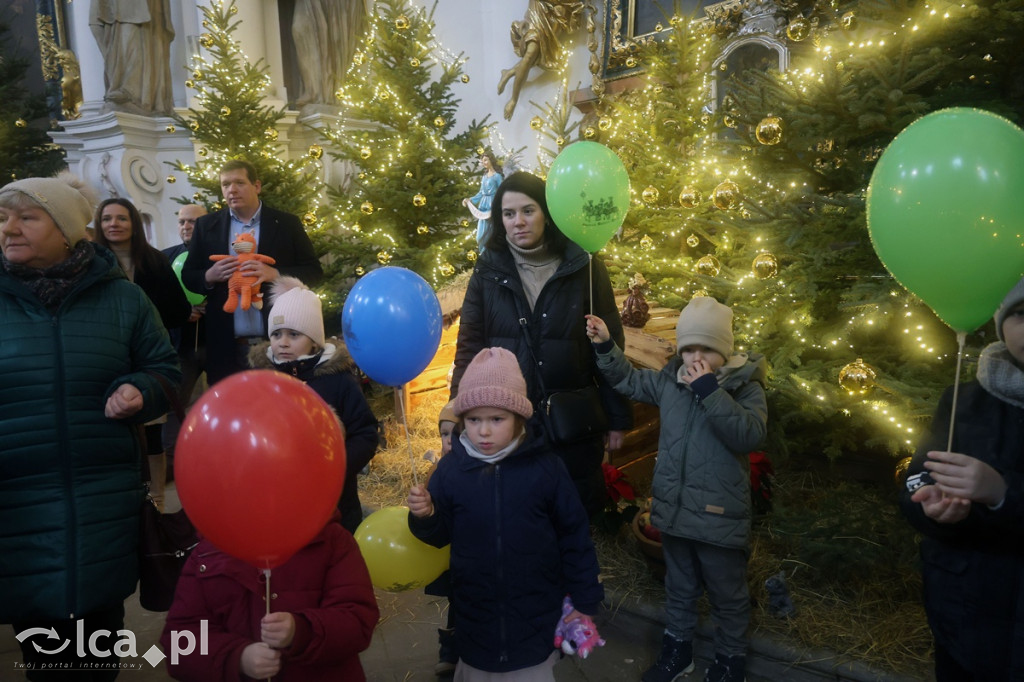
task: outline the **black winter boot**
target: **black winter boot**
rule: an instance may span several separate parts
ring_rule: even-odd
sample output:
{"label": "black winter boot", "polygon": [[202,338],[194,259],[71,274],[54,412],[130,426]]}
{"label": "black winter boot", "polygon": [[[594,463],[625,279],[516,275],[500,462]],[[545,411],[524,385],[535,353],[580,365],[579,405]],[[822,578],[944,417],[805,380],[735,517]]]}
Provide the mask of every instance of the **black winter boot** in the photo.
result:
{"label": "black winter boot", "polygon": [[716,653],[714,662],[708,669],[704,682],[745,682],[745,656],[733,656],[731,657]]}
{"label": "black winter boot", "polygon": [[457,662],[459,657],[455,649],[454,640],[454,628],[438,629],[439,641],[439,659],[434,669],[435,676],[439,677],[448,678],[453,677]]}
{"label": "black winter boot", "polygon": [[692,642],[679,640],[666,632],[663,636],[662,648],[657,662],[642,675],[642,682],[673,682],[694,670],[694,665],[692,653]]}

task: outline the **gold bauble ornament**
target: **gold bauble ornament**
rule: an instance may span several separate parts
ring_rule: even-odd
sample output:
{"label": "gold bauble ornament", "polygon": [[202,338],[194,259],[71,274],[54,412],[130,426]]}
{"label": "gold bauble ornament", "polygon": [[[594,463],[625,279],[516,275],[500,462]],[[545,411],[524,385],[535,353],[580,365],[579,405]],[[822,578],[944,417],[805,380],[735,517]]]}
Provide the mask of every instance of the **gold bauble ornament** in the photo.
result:
{"label": "gold bauble ornament", "polygon": [[660,196],[659,190],[653,186],[648,186],[643,191],[641,196],[643,201],[648,204],[653,204],[657,202]]}
{"label": "gold bauble ornament", "polygon": [[424,207],[427,203],[427,198],[422,194],[417,193],[412,199],[412,202],[415,207]]}
{"label": "gold bauble ornament", "polygon": [[701,124],[707,125],[710,122],[711,118],[709,114],[705,113],[700,117]]}
{"label": "gold bauble ornament", "polygon": [[469,262],[475,262],[478,257],[477,251],[471,250],[466,253],[466,257]]}
{"label": "gold bauble ornament", "polygon": [[322,158],[324,151],[321,145],[315,144],[310,146],[308,150],[308,154],[311,158],[316,159]]}
{"label": "gold bauble ornament", "polygon": [[278,139],[279,131],[275,128],[269,128],[264,131],[264,136],[269,140],[274,140]]}
{"label": "gold bauble ornament", "polygon": [[543,126],[543,120],[538,116],[534,116],[530,121],[530,127],[535,130],[540,130]]}
{"label": "gold bauble ornament", "polygon": [[593,139],[597,134],[597,129],[593,126],[586,126],[583,132],[583,137],[588,140]]}
{"label": "gold bauble ornament", "polygon": [[233,5],[232,4],[229,8],[229,15],[233,15],[237,14],[238,10],[237,6]]}
{"label": "gold bauble ornament", "polygon": [[185,80],[184,85],[188,88],[195,88],[195,84],[193,80],[189,79]]}
{"label": "gold bauble ornament", "polygon": [[414,68],[415,68],[419,67],[421,63],[420,59],[416,58],[417,57],[412,57],[410,60],[410,65]]}
{"label": "gold bauble ornament", "polygon": [[720,65],[719,67],[720,71],[725,72],[728,70],[728,65],[727,63],[723,61]]}
{"label": "gold bauble ornament", "polygon": [[172,175],[168,175],[170,176],[167,176],[166,181],[168,184],[174,184],[176,181],[176,177]]}
{"label": "gold bauble ornament", "polygon": [[199,81],[199,80],[203,80],[204,76],[203,72],[197,69],[193,71],[192,75],[194,80]]}
{"label": "gold bauble ornament", "polygon": [[778,144],[781,140],[782,134],[782,119],[777,116],[767,116],[760,121],[757,126],[755,132],[756,138],[761,144],[770,146]]}
{"label": "gold bauble ornament", "polygon": [[209,28],[209,24],[208,20],[204,20],[206,19],[202,20],[201,25],[205,28]]}
{"label": "gold bauble ornament", "polygon": [[786,29],[786,34],[789,39],[796,42],[804,40],[809,34],[810,30],[810,26],[806,19],[802,17],[798,17],[790,21]]}
{"label": "gold bauble ornament", "polygon": [[564,137],[560,136],[556,138],[556,144],[559,148],[563,147],[566,143],[566,141]]}
{"label": "gold bauble ornament", "polygon": [[345,91],[344,87],[339,87],[335,92],[334,94],[336,99],[341,100],[343,100],[345,96]]}
{"label": "gold bauble ornament", "polygon": [[686,239],[687,245],[692,248],[696,248],[700,242],[699,237],[695,234],[690,234]]}
{"label": "gold bauble ornament", "polygon": [[654,241],[649,235],[645,235],[640,239],[639,246],[644,250],[650,250],[654,245]]}
{"label": "gold bauble ornament", "polygon": [[387,265],[391,261],[392,255],[388,252],[383,250],[376,253],[377,261],[382,265]]}
{"label": "gold bauble ornament", "polygon": [[358,232],[357,233],[362,231],[362,226],[358,223],[356,223],[351,226],[351,230],[354,232]]}
{"label": "gold bauble ornament", "polygon": [[395,21],[395,25],[396,29],[404,31],[410,27],[410,23],[408,18],[403,14],[396,17]]}
{"label": "gold bauble ornament", "polygon": [[405,177],[407,178],[411,178],[413,177],[413,173],[410,171],[406,171],[405,173]]}
{"label": "gold bauble ornament", "polygon": [[725,114],[723,117],[723,122],[726,127],[733,128],[737,128],[737,122],[734,116],[730,114]]}
{"label": "gold bauble ornament", "polygon": [[212,35],[208,33],[205,33],[200,36],[199,41],[200,45],[205,48],[211,48],[214,44],[214,39]]}
{"label": "gold bauble ornament", "polygon": [[768,252],[763,252],[755,256],[752,263],[752,270],[754,274],[758,279],[763,280],[770,279],[776,276],[778,272],[778,262],[776,257],[772,254]]}
{"label": "gold bauble ornament", "polygon": [[360,150],[360,155],[361,159],[365,160],[369,159],[372,155],[372,150],[368,147],[362,147]]}
{"label": "gold bauble ornament", "polygon": [[633,56],[629,56],[625,61],[625,65],[629,68],[633,68],[637,66],[638,62],[637,58]]}
{"label": "gold bauble ornament", "polygon": [[681,191],[678,200],[682,207],[690,209],[696,208],[702,202],[702,194],[700,190],[693,186],[686,186]]}
{"label": "gold bauble ornament", "polygon": [[465,84],[466,84],[470,82],[470,76],[467,74],[462,74],[460,77],[461,82]]}
{"label": "gold bauble ornament", "polygon": [[894,478],[897,483],[903,483],[913,458],[908,456],[901,459],[896,465],[894,471]]}
{"label": "gold bauble ornament", "polygon": [[702,288],[693,293],[691,297],[692,298],[706,297],[710,297],[709,293],[706,289]]}
{"label": "gold bauble ornament", "polygon": [[221,110],[220,111],[220,116],[222,117],[226,117],[230,116],[231,112],[231,111],[230,107],[226,106],[222,106]]}
{"label": "gold bauble ornament", "polygon": [[479,156],[482,156],[486,151],[485,147],[479,146],[475,149],[475,153]]}
{"label": "gold bauble ornament", "polygon": [[165,128],[166,132],[171,133],[172,133],[176,132],[176,128],[172,123],[171,125],[167,125]]}
{"label": "gold bauble ornament", "polygon": [[434,123],[435,127],[442,128],[447,124],[444,118],[439,116],[434,119],[433,123]]}
{"label": "gold bauble ornament", "polygon": [[696,261],[696,268],[697,272],[704,276],[715,277],[718,275],[721,269],[721,264],[717,258],[710,254],[706,254]]}
{"label": "gold bauble ornament", "polygon": [[201,157],[206,157],[208,154],[208,150],[205,148],[200,148],[197,153]]}
{"label": "gold bauble ornament", "polygon": [[361,204],[360,210],[363,214],[370,215],[374,214],[374,206],[371,201],[366,201]]}
{"label": "gold bauble ornament", "polygon": [[202,203],[203,197],[202,193],[197,192],[195,193],[194,193],[192,197],[193,203],[198,203],[196,204]]}
{"label": "gold bauble ornament", "polygon": [[416,227],[417,234],[424,235],[429,233],[429,227],[425,224],[421,224]]}
{"label": "gold bauble ornament", "polygon": [[874,385],[876,377],[876,371],[859,358],[856,361],[847,365],[840,370],[838,377],[840,386],[852,394],[863,394],[870,390]]}
{"label": "gold bauble ornament", "polygon": [[612,122],[611,118],[606,116],[601,116],[598,121],[598,126],[599,130],[603,131],[607,131],[611,126]]}
{"label": "gold bauble ornament", "polygon": [[188,123],[188,127],[194,132],[198,131],[200,127],[199,122],[195,120],[193,120]]}
{"label": "gold bauble ornament", "polygon": [[368,175],[364,172],[360,172],[357,177],[358,177],[359,180],[365,180],[367,176]]}
{"label": "gold bauble ornament", "polygon": [[840,17],[840,26],[845,30],[852,30],[856,27],[857,21],[855,13],[852,11],[847,11]]}
{"label": "gold bauble ornament", "polygon": [[380,92],[379,96],[382,101],[387,101],[391,98],[391,94],[388,90],[384,90]]}
{"label": "gold bauble ornament", "polygon": [[724,210],[735,208],[739,203],[741,196],[739,186],[731,180],[725,180],[714,189],[711,196],[712,201],[717,208]]}
{"label": "gold bauble ornament", "polygon": [[311,212],[305,212],[302,217],[302,222],[305,226],[309,227],[315,224],[317,220],[315,213]]}
{"label": "gold bauble ornament", "polygon": [[443,276],[448,277],[452,276],[455,272],[455,268],[450,263],[444,262],[439,268],[440,272]]}
{"label": "gold bauble ornament", "polygon": [[355,269],[355,273],[357,276],[361,276],[365,273],[365,269],[361,266],[357,266]]}

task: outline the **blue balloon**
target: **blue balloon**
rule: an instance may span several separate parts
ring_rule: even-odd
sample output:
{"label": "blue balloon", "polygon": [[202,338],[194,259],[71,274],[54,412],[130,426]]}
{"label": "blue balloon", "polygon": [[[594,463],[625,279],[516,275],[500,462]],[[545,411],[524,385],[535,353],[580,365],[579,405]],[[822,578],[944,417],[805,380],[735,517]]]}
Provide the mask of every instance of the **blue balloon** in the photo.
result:
{"label": "blue balloon", "polygon": [[442,330],[442,311],[435,292],[423,278],[408,269],[397,267],[385,267],[370,272],[360,279],[349,293],[342,311],[342,332],[348,350],[356,364],[374,381],[390,386],[400,386],[418,376],[432,360],[439,346]]}

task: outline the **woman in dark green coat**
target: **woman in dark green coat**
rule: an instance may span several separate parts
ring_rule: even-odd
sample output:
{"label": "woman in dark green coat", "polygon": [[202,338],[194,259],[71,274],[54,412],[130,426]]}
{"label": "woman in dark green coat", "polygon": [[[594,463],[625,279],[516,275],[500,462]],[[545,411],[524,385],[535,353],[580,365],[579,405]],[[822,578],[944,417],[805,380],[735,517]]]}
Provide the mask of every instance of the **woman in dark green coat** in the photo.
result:
{"label": "woman in dark green coat", "polygon": [[[27,665],[57,667],[56,671],[28,670],[30,680],[69,679],[63,668],[78,668],[77,680],[111,680],[117,675],[119,630],[123,629],[124,601],[136,588],[139,514],[143,497],[135,426],[166,412],[169,406],[157,374],[173,388],[180,379],[176,356],[154,307],[142,290],[127,280],[110,251],[85,239],[94,204],[82,182],[65,173],[55,178],[29,178],[0,187],[0,472],[0,623],[13,623]],[[91,638],[89,634],[103,630],[112,634]],[[40,628],[48,634],[26,634]]]}

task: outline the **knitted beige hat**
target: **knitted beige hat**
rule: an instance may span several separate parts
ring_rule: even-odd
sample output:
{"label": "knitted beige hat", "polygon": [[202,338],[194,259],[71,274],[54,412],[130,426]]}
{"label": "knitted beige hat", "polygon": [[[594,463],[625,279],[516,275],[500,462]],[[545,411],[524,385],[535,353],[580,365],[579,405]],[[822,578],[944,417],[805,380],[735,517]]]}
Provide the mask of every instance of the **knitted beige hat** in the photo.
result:
{"label": "knitted beige hat", "polygon": [[275,280],[271,286],[272,306],[269,315],[269,324],[268,335],[279,329],[290,329],[309,336],[321,349],[325,346],[325,335],[321,303],[319,297],[295,277],[283,276]]}
{"label": "knitted beige hat", "polygon": [[1004,340],[1002,327],[1011,310],[1024,299],[1024,278],[1022,278],[1008,293],[997,310],[994,317],[996,325],[996,332],[999,340]]}
{"label": "knitted beige hat", "polygon": [[507,410],[528,419],[533,414],[533,408],[527,396],[527,387],[514,354],[507,349],[497,347],[482,349],[468,365],[460,383],[458,395],[454,400],[454,413],[460,417],[468,411],[478,407],[489,407]]}
{"label": "knitted beige hat", "polygon": [[0,189],[0,204],[19,201],[15,194],[20,194],[46,211],[72,247],[86,237],[86,226],[92,221],[94,209],[97,201],[92,189],[81,179],[67,171],[63,171],[53,178],[28,178],[9,183]]}
{"label": "knitted beige hat", "polygon": [[454,423],[458,423],[459,419],[455,412],[454,405],[454,400],[449,402],[441,409],[438,420],[439,423],[447,421]]}
{"label": "knitted beige hat", "polygon": [[733,352],[734,338],[732,328],[733,311],[727,306],[710,297],[700,296],[692,299],[680,314],[676,327],[676,339],[677,353],[687,346],[696,345],[708,347],[729,359]]}

